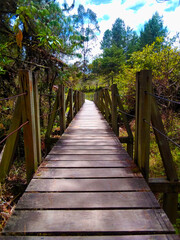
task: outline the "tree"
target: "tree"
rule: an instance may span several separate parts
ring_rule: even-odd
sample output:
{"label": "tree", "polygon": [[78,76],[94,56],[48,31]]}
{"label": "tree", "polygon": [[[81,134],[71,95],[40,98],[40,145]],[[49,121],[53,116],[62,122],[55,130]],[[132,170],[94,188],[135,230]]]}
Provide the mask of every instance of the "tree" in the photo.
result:
{"label": "tree", "polygon": [[86,76],[88,69],[88,57],[91,51],[91,49],[89,45],[90,41],[92,45],[92,39],[93,41],[96,37],[96,32],[99,31],[99,27],[96,14],[90,9],[85,10],[84,6],[83,5],[79,5],[78,10],[78,14],[73,16],[74,20],[74,25],[78,32],[79,30],[80,34],[81,45],[82,49],[81,52],[83,59],[82,67],[83,77],[83,81],[86,81]]}
{"label": "tree", "polygon": [[112,44],[117,46],[119,48],[125,49],[126,45],[126,29],[124,21],[122,19],[118,18],[115,22],[112,27]]}
{"label": "tree", "polygon": [[150,45],[151,44],[155,41],[157,37],[166,37],[167,33],[167,27],[165,27],[163,26],[163,22],[162,17],[159,16],[158,12],[157,11],[148,22],[144,24],[144,29],[141,30],[140,35],[140,47],[141,49],[148,44]]}
{"label": "tree", "polygon": [[113,84],[114,78],[119,72],[121,69],[121,68],[125,61],[125,57],[122,48],[119,48],[115,45],[114,45],[110,48],[105,48],[101,58],[99,58],[93,61],[92,65],[92,69],[93,73],[100,74],[104,76],[106,81],[108,82],[108,85],[110,85],[110,79],[112,84]]}
{"label": "tree", "polygon": [[110,48],[112,47],[112,31],[108,29],[108,31],[107,29],[104,33],[103,39],[101,43],[101,49]]}
{"label": "tree", "polygon": [[139,42],[139,38],[136,32],[128,26],[126,28],[124,21],[118,17],[112,27],[112,30],[106,30],[104,34],[103,39],[101,43],[101,49],[110,48],[114,45],[119,48],[122,48],[126,56],[126,59],[128,59],[130,54],[138,49]]}

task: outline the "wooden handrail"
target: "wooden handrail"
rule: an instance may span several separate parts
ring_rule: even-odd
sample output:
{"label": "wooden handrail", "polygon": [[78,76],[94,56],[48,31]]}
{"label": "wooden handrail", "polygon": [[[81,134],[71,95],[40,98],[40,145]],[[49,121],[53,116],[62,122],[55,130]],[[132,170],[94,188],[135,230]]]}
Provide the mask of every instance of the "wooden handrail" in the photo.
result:
{"label": "wooden handrail", "polygon": [[[19,78],[20,88],[22,92],[28,93],[18,98],[16,104],[11,126],[9,132],[12,132],[20,126],[22,122],[26,122],[28,119],[28,123],[23,128],[24,140],[24,144],[26,164],[27,181],[30,181],[38,166],[41,162],[41,143],[40,130],[39,97],[37,85],[37,79],[33,78],[32,72],[28,70],[19,70]],[[60,120],[60,134],[64,134],[63,133],[68,125],[72,120],[74,116],[80,109],[85,101],[85,97],[84,93],[75,90],[73,95],[73,89],[69,89],[68,97],[65,99],[65,89],[63,85],[60,85],[58,89],[57,94],[53,108],[53,110],[50,114],[50,119],[48,123],[47,130],[45,136],[45,140],[47,149],[49,150],[50,144],[50,136],[54,123],[54,122],[59,110]],[[18,139],[18,131],[17,131],[7,139],[5,145],[0,164],[0,182],[3,182],[8,174],[12,163],[17,145]],[[66,117],[66,111],[69,110],[67,114],[67,120]]]}
{"label": "wooden handrail", "polygon": [[[138,166],[145,178],[148,183],[149,181],[149,165],[150,143],[150,124],[146,123],[152,123],[152,125],[164,133],[164,128],[155,98],[152,98],[151,94],[153,94],[152,89],[152,71],[144,70],[136,74],[136,95],[135,138],[134,149],[135,147],[134,160]],[[94,101],[97,106],[101,112],[103,114],[122,143],[127,143],[127,151],[133,159],[133,136],[127,117],[126,113],[124,110],[122,102],[118,93],[117,85],[113,84],[111,87],[111,98],[108,89],[102,89],[98,91],[94,94]],[[178,192],[180,192],[180,188],[176,188],[176,191],[174,191],[174,186],[178,183],[179,187],[178,177],[177,173],[172,157],[168,141],[163,135],[158,133],[154,127],[154,131],[164,167],[166,173],[167,181],[170,181],[167,188],[167,192],[163,192],[165,183],[160,181],[156,181],[150,182],[150,187],[155,190],[163,193],[164,197],[163,206],[166,212],[172,223],[175,223],[177,214]],[[120,137],[119,134],[119,121],[118,108],[121,115],[121,117],[128,133],[128,137]]]}

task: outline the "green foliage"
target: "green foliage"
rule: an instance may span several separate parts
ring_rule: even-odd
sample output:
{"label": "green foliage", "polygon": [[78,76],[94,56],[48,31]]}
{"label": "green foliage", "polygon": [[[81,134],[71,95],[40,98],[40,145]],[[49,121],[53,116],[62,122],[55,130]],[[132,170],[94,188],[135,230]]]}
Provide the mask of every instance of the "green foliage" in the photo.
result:
{"label": "green foliage", "polygon": [[148,43],[149,45],[151,44],[155,41],[157,37],[166,37],[167,33],[167,27],[165,27],[163,26],[163,22],[162,17],[159,16],[158,12],[156,12],[148,22],[144,24],[144,29],[141,30],[140,35],[140,47],[142,48],[146,46]]}

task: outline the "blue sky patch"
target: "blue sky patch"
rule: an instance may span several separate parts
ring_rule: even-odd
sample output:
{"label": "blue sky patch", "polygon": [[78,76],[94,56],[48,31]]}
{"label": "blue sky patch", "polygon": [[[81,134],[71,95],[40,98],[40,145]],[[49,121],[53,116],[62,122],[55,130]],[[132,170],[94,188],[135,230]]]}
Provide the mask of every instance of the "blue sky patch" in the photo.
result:
{"label": "blue sky patch", "polygon": [[105,15],[101,18],[98,19],[99,22],[104,21],[108,21],[110,18],[110,16],[106,14],[107,15]]}
{"label": "blue sky patch", "polygon": [[126,1],[127,0],[121,0],[121,4],[124,4]]}
{"label": "blue sky patch", "polygon": [[90,0],[90,4],[100,5],[103,4],[108,4],[112,3],[112,0]]}
{"label": "blue sky patch", "polygon": [[168,8],[165,9],[166,12],[170,12],[175,11],[175,10],[179,5],[179,1],[178,0],[176,1],[169,1],[168,4],[169,5]]}
{"label": "blue sky patch", "polygon": [[143,7],[146,3],[144,2],[140,2],[128,8],[127,10],[129,10],[129,9],[134,11],[135,12],[136,12]]}

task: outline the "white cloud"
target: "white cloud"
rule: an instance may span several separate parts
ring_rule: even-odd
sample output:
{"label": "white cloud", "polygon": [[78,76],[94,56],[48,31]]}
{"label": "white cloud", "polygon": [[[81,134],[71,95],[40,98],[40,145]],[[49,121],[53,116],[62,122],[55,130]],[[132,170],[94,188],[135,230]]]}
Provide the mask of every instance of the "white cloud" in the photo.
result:
{"label": "white cloud", "polygon": [[[175,11],[168,12],[164,10],[170,6],[168,2],[159,3],[155,0],[126,0],[123,5],[120,0],[112,0],[112,3],[108,4],[104,4],[98,5],[90,4],[90,0],[76,0],[75,9],[72,11],[75,12],[79,4],[85,5],[85,8],[89,8],[95,12],[98,18],[102,19],[104,15],[109,15],[110,19],[106,21],[104,20],[100,21],[99,24],[101,32],[98,37],[98,41],[96,41],[96,47],[93,47],[92,54],[94,56],[100,52],[100,43],[102,40],[105,31],[112,28],[112,26],[117,18],[121,18],[125,22],[126,26],[130,26],[132,28],[137,31],[139,27],[144,25],[144,23],[148,21],[157,10],[161,17],[163,15],[164,25],[168,27],[168,29],[171,33],[171,35],[175,35],[176,32],[180,32],[180,6],[175,9]],[[145,3],[145,5],[137,11],[128,9],[138,3]],[[175,1],[179,2],[179,0],[173,0]],[[70,3],[73,0],[69,0]]]}

